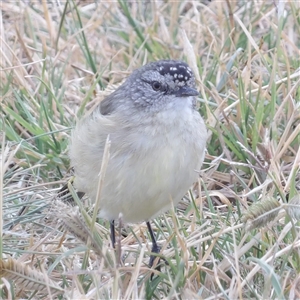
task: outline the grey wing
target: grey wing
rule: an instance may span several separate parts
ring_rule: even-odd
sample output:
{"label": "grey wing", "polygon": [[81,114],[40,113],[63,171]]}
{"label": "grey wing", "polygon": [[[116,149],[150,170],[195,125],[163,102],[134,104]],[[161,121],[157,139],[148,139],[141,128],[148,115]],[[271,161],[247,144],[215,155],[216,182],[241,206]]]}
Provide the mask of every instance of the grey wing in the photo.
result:
{"label": "grey wing", "polygon": [[103,115],[109,115],[116,111],[118,107],[122,104],[122,98],[123,100],[122,93],[120,90],[121,89],[118,89],[108,96],[102,101],[101,102],[99,106],[100,110],[100,113]]}
{"label": "grey wing", "polygon": [[104,116],[99,113],[96,113],[79,122],[72,133],[69,156],[70,154],[71,164],[74,168],[75,172],[75,186],[79,191],[93,193],[95,188],[97,185],[98,175],[100,170],[103,153],[104,148],[108,134],[113,134],[116,128],[115,123],[110,116]]}

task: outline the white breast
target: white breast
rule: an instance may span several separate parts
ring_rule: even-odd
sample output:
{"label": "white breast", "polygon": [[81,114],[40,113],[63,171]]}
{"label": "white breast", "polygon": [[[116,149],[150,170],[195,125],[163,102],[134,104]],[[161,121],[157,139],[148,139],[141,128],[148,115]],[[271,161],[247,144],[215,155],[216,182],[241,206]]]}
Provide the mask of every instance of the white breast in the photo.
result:
{"label": "white breast", "polygon": [[[158,114],[150,120],[140,122],[134,126],[126,128],[121,128],[110,134],[111,140],[111,155],[108,165],[100,201],[101,205],[100,216],[110,220],[117,219],[120,213],[124,216],[122,221],[132,223],[148,220],[170,208],[172,200],[175,206],[196,179],[203,160],[207,133],[202,119],[196,111],[186,108],[186,111],[180,111],[180,113],[173,109],[171,114],[167,111]],[[85,152],[80,154],[85,156],[84,161],[85,167],[82,166],[82,162],[75,165],[77,179],[76,184],[78,189],[88,193],[94,199],[96,195],[98,178],[102,155],[102,149],[99,143],[91,143],[91,139],[99,139],[99,131],[103,122],[100,117],[90,128],[91,136],[78,142],[78,147],[84,144]],[[77,157],[72,160],[76,162],[81,158]],[[77,137],[83,133],[78,132]],[[76,141],[76,137],[72,139]]]}

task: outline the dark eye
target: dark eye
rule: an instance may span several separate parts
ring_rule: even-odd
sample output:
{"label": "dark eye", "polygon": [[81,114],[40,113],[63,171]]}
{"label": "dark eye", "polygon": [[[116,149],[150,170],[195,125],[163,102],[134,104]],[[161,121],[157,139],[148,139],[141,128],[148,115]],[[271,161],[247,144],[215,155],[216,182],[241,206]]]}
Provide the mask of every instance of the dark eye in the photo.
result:
{"label": "dark eye", "polygon": [[160,82],[156,81],[154,81],[153,83],[152,81],[152,86],[153,90],[157,91],[161,89],[162,86]]}

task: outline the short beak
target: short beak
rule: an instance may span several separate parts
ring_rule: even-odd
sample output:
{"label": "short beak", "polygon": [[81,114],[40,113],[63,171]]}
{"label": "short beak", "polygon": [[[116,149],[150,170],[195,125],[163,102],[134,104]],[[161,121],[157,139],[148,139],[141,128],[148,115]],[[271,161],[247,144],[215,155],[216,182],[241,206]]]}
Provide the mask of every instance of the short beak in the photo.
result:
{"label": "short beak", "polygon": [[176,91],[175,94],[176,97],[180,97],[195,96],[199,95],[199,92],[195,89],[187,86],[183,86],[179,88],[180,89]]}

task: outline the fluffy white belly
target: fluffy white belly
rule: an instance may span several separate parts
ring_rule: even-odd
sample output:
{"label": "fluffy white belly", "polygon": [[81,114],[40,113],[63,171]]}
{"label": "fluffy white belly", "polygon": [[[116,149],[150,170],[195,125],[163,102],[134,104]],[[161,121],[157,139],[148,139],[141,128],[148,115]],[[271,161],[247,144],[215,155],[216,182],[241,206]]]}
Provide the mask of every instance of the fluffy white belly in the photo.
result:
{"label": "fluffy white belly", "polygon": [[161,147],[158,146],[145,153],[135,153],[130,157],[112,157],[109,163],[113,164],[120,159],[124,161],[116,164],[121,166],[117,169],[109,165],[104,183],[104,187],[101,199],[101,205],[100,216],[109,219],[116,219],[121,212],[124,222],[136,222],[148,220],[161,212],[166,211],[171,205],[172,200],[175,206],[197,177],[196,167],[197,163],[195,155],[191,151],[183,152],[181,148]]}
{"label": "fluffy white belly", "polygon": [[[111,154],[106,173],[100,201],[100,209],[99,216],[111,220],[117,219],[121,213],[124,223],[131,223],[146,221],[170,208],[172,202],[176,205],[196,179],[203,160],[206,138],[206,128],[199,114],[195,112],[196,116],[187,115],[183,118],[169,121],[163,116],[164,124],[146,125],[129,130],[120,131],[111,134]],[[78,144],[77,149],[82,146],[82,151],[76,151],[77,157],[73,158],[77,178],[75,182],[78,189],[89,194],[93,200],[96,196],[102,154],[103,143],[91,142],[97,140],[97,119],[94,124],[90,125],[90,136],[83,135],[80,131],[76,133],[79,138],[73,137],[73,142]]]}

